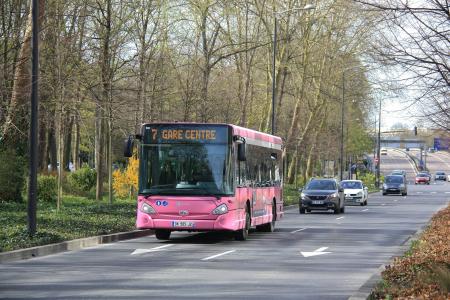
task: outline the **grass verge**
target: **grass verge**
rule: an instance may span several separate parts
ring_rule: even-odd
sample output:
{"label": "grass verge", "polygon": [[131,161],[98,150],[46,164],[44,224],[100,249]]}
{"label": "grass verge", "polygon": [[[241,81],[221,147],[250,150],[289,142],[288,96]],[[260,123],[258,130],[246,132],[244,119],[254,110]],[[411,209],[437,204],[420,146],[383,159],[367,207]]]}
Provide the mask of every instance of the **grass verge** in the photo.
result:
{"label": "grass verge", "polygon": [[283,197],[284,205],[286,206],[296,204],[300,203],[299,202],[299,198],[300,194],[298,190],[298,188],[296,188],[294,184],[284,184],[283,191]]}
{"label": "grass verge", "polygon": [[27,206],[26,202],[22,203],[5,202],[0,204],[0,222],[1,226],[0,237],[0,252],[8,251],[36,246],[50,244],[80,238],[126,231],[135,230],[135,213],[136,203],[135,199],[129,200],[117,200],[111,206],[105,201],[98,202],[81,197],[65,196],[63,202],[63,206],[59,212],[56,211],[56,204],[39,202],[37,209],[37,234],[33,237],[29,236],[27,230]]}
{"label": "grass verge", "polygon": [[434,215],[428,228],[423,232],[418,240],[413,242],[409,250],[405,253],[403,257],[397,258],[382,272],[382,280],[374,290],[370,298],[375,299],[450,299],[450,205]]}

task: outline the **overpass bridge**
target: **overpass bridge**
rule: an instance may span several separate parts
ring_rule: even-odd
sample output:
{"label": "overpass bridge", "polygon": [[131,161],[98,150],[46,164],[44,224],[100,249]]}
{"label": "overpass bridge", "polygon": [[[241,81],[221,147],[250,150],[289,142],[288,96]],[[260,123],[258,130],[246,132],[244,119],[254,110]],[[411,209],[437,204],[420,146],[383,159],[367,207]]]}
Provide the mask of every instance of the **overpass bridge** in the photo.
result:
{"label": "overpass bridge", "polygon": [[382,137],[380,143],[380,147],[385,148],[403,148],[401,149],[410,148],[424,148],[426,144],[427,143],[423,140],[419,139],[404,138]]}

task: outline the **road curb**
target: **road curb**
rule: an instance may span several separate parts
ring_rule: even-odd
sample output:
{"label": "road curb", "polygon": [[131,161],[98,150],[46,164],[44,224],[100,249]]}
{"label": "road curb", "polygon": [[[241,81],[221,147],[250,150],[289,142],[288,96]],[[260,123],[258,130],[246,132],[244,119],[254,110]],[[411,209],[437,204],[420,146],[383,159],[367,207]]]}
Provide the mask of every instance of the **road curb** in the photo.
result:
{"label": "road curb", "polygon": [[376,286],[382,279],[381,274],[385,269],[387,265],[391,264],[395,258],[401,256],[410,249],[412,243],[420,238],[420,236],[423,232],[429,225],[430,221],[428,223],[420,227],[413,235],[409,237],[403,242],[399,248],[390,258],[388,264],[382,264],[376,271],[358,290],[358,291],[349,297],[348,300],[357,300],[376,299],[372,297],[371,298],[373,290]]}
{"label": "road curb", "polygon": [[136,230],[128,232],[123,232],[111,234],[78,239],[52,244],[23,249],[0,253],[0,263],[13,262],[13,261],[24,260],[32,258],[45,256],[68,251],[79,250],[84,248],[96,246],[102,244],[112,243],[114,242],[146,236],[155,232],[149,229],[147,230]]}

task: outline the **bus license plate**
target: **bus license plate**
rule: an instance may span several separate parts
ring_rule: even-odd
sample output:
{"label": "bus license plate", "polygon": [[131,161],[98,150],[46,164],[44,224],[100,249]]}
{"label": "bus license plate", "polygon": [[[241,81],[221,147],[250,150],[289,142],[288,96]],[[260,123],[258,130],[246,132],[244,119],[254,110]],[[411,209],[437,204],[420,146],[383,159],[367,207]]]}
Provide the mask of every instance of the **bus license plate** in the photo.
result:
{"label": "bus license plate", "polygon": [[195,226],[194,222],[186,221],[172,221],[172,227],[186,227],[191,228]]}
{"label": "bus license plate", "polygon": [[312,204],[319,205],[323,204],[324,202],[320,200],[314,200],[313,199]]}

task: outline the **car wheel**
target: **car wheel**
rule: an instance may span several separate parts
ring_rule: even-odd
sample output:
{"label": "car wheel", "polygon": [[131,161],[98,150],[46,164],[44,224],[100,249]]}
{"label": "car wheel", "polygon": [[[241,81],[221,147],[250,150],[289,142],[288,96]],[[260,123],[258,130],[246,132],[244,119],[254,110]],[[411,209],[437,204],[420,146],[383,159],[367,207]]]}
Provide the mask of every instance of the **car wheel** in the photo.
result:
{"label": "car wheel", "polygon": [[362,202],[361,201],[360,206],[364,206],[364,202]]}
{"label": "car wheel", "polygon": [[339,204],[334,210],[334,214],[339,214],[341,209],[340,208],[340,202]]}
{"label": "car wheel", "polygon": [[345,206],[343,206],[340,210],[341,213],[345,213]]}
{"label": "car wheel", "polygon": [[235,239],[240,241],[244,241],[247,240],[249,232],[250,226],[250,222],[251,222],[250,218],[250,214],[247,206],[245,213],[245,223],[244,228],[240,229],[241,230],[236,231]]}
{"label": "car wheel", "polygon": [[403,193],[400,195],[405,196],[407,195],[407,193]]}
{"label": "car wheel", "polygon": [[382,195],[385,196],[387,194],[383,192]]}
{"label": "car wheel", "polygon": [[368,202],[369,201],[365,200],[364,205],[367,206]]}
{"label": "car wheel", "polygon": [[301,207],[299,209],[299,213],[301,214],[305,214],[305,208]]}
{"label": "car wheel", "polygon": [[158,240],[166,240],[170,239],[171,232],[170,230],[162,229],[156,229],[155,231],[155,235]]}

